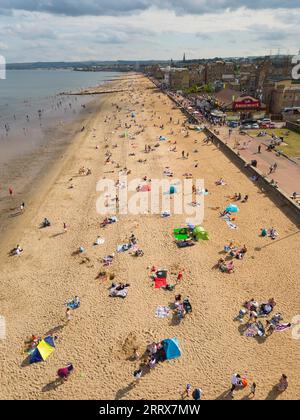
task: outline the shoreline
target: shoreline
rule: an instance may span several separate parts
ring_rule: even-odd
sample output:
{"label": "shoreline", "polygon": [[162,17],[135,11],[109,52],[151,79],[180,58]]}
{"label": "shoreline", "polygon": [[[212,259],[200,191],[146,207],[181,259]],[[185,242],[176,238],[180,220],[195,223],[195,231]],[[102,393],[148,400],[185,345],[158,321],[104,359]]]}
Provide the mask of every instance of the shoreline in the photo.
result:
{"label": "shoreline", "polygon": [[[11,229],[21,224],[24,215],[16,215],[21,202],[25,201],[26,207],[25,213],[30,213],[30,208],[36,202],[42,191],[49,189],[54,180],[58,175],[69,155],[80,140],[82,126],[86,126],[88,131],[92,121],[101,111],[101,106],[106,97],[91,99],[83,110],[71,121],[67,121],[62,126],[58,123],[50,129],[44,130],[44,139],[42,144],[38,146],[32,151],[26,153],[19,158],[15,158],[3,165],[1,181],[1,189],[3,193],[0,199],[0,257],[1,255],[1,244],[6,242],[8,237],[11,237]],[[13,197],[9,197],[7,190],[9,185],[13,186],[14,193]],[[113,82],[109,82],[110,85],[116,83],[117,79]],[[21,223],[17,222],[19,218]]]}

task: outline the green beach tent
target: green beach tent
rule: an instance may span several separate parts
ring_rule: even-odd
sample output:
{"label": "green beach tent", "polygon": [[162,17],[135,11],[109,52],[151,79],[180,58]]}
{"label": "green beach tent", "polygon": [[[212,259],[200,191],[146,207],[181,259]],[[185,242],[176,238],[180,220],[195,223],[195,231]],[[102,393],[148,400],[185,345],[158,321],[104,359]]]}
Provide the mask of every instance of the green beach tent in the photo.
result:
{"label": "green beach tent", "polygon": [[173,234],[176,240],[185,240],[189,238],[189,232],[188,228],[177,228],[173,230]]}
{"label": "green beach tent", "polygon": [[209,236],[207,231],[202,227],[200,226],[196,226],[193,231],[193,236],[197,241],[202,240],[209,240]]}

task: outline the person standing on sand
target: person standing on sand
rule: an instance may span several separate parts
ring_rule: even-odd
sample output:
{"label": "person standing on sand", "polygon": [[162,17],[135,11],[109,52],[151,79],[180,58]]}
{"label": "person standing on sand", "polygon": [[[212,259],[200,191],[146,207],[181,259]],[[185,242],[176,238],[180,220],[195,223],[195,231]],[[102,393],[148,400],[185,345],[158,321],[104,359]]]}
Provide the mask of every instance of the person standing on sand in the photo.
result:
{"label": "person standing on sand", "polygon": [[259,144],[258,149],[258,154],[261,154],[261,144]]}
{"label": "person standing on sand", "polygon": [[186,152],[182,151],[182,158],[185,158],[185,153]]}
{"label": "person standing on sand", "polygon": [[66,317],[66,322],[69,322],[71,319],[71,310],[72,309],[68,308],[67,307],[65,315]]}
{"label": "person standing on sand", "polygon": [[68,377],[74,369],[73,365],[70,363],[69,363],[63,368],[58,369],[57,374],[59,378],[63,381],[67,381]]}
{"label": "person standing on sand", "polygon": [[136,381],[137,384],[140,380],[142,375],[142,370],[140,369],[136,370],[134,372],[134,377]]}
{"label": "person standing on sand", "polygon": [[63,226],[64,232],[67,232],[67,225],[64,221]]}
{"label": "person standing on sand", "polygon": [[251,396],[255,397],[256,389],[257,386],[255,382],[253,382],[251,386],[250,391],[249,397]]}
{"label": "person standing on sand", "polygon": [[183,393],[183,398],[187,397],[188,398],[189,398],[191,389],[191,385],[189,384],[187,384],[185,390],[184,395]]}
{"label": "person standing on sand", "polygon": [[284,392],[288,387],[288,379],[286,375],[284,374],[282,374],[281,379],[280,377],[279,384],[277,386],[277,390],[280,392]]}
{"label": "person standing on sand", "polygon": [[13,190],[10,186],[8,190],[9,191],[9,195],[12,196],[13,194]]}

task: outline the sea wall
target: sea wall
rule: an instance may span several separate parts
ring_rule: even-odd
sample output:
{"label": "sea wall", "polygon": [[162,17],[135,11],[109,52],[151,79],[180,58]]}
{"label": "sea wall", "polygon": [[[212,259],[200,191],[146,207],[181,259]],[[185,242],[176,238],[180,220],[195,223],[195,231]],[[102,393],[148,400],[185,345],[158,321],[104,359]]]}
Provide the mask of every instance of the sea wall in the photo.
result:
{"label": "sea wall", "polygon": [[289,121],[286,122],[286,127],[289,129],[297,132],[300,133],[300,124],[299,124]]}

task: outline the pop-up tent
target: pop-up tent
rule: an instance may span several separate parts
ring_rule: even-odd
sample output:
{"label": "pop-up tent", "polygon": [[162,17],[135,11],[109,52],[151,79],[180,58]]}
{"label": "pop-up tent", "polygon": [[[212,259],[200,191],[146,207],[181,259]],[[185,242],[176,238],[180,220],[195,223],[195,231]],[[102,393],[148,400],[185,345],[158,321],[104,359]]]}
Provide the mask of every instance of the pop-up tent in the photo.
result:
{"label": "pop-up tent", "polygon": [[42,339],[38,345],[31,354],[30,359],[30,364],[42,361],[44,361],[53,353],[55,349],[55,345],[54,340],[52,336],[47,336],[43,340]]}
{"label": "pop-up tent", "polygon": [[173,230],[173,234],[176,240],[185,240],[189,238],[189,229],[187,228],[177,228]]}
{"label": "pop-up tent", "polygon": [[234,204],[230,204],[230,205],[226,207],[226,211],[227,211],[231,213],[235,213],[239,211],[239,208]]}
{"label": "pop-up tent", "polygon": [[171,339],[167,339],[162,342],[164,350],[165,350],[166,360],[169,360],[178,358],[181,356],[181,352],[177,338],[173,338]]}
{"label": "pop-up tent", "polygon": [[202,227],[200,226],[196,226],[193,230],[193,235],[194,239],[198,241],[201,240],[209,240],[209,236],[207,231]]}

